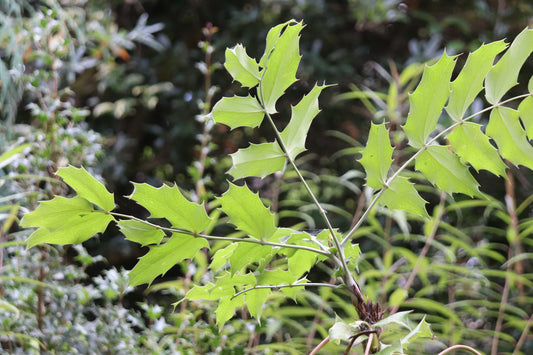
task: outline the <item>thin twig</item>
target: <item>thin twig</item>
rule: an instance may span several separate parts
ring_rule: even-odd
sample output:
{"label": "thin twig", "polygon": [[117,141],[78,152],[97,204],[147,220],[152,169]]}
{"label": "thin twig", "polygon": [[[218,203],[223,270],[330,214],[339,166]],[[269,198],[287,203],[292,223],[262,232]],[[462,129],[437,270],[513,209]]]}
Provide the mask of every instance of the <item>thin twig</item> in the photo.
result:
{"label": "thin twig", "polygon": [[444,350],[437,355],[444,355],[452,351],[460,349],[468,351],[476,355],[481,355],[483,354],[473,348],[465,345],[454,345]]}
{"label": "thin twig", "polygon": [[292,288],[295,287],[308,287],[306,286],[315,287],[325,287],[334,288],[336,289],[340,287],[340,285],[334,285],[327,283],[302,283],[300,284],[296,283],[292,283],[294,284],[278,285],[259,285],[248,288],[240,291],[236,293],[232,296],[232,299],[239,296],[240,295],[253,290],[258,289]]}
{"label": "thin twig", "polygon": [[334,258],[334,255],[328,251],[324,251],[319,249],[301,245],[289,244],[270,242],[263,240],[248,238],[238,238],[215,236],[192,232],[188,230],[170,227],[164,227],[133,216],[115,212],[106,212],[113,216],[134,220],[164,231],[175,233],[180,233],[192,236],[196,238],[201,238],[209,240],[219,240],[233,242],[253,243],[254,244],[265,245],[282,248],[289,248],[303,250],[312,252],[323,255],[329,258]]}
{"label": "thin twig", "polygon": [[513,355],[518,355],[520,351],[520,349],[523,345],[529,334],[529,330],[533,322],[533,313],[529,318],[525,326],[512,354]]}
{"label": "thin twig", "polygon": [[320,342],[309,354],[310,355],[316,355],[320,349],[328,343],[330,338],[328,336]]}

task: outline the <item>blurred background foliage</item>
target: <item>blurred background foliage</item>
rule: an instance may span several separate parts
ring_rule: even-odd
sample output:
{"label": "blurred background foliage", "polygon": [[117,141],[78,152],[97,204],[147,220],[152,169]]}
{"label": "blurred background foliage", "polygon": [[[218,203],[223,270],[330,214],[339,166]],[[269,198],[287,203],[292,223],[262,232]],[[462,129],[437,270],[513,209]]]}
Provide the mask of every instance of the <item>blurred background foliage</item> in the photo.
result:
{"label": "blurred background foliage", "polygon": [[[190,354],[299,353],[308,351],[325,337],[337,314],[349,318],[355,315],[342,291],[321,290],[302,293],[296,301],[285,302],[274,292],[261,324],[242,313],[219,333],[215,325],[214,303],[183,303],[175,310],[169,305],[184,295],[190,281],[208,280],[208,254],[178,266],[149,290],[127,288],[125,271],[144,252],[131,246],[112,228],[102,238],[89,240],[83,248],[42,247],[25,250],[23,241],[29,233],[16,228],[21,214],[53,194],[69,195],[67,188],[52,178],[55,169],[66,164],[81,165],[106,181],[106,185],[119,196],[131,193],[130,181],[158,184],[175,181],[196,201],[210,201],[210,194],[226,190],[225,172],[232,163],[226,158],[248,139],[258,142],[270,135],[260,129],[229,132],[224,126],[214,126],[205,118],[213,102],[240,89],[221,68],[225,48],[243,42],[252,58],[261,56],[268,28],[292,17],[307,24],[300,42],[302,58],[298,83],[289,88],[287,101],[278,106],[282,114],[318,81],[338,84],[326,91],[321,100],[323,110],[311,129],[307,144],[310,153],[298,160],[336,225],[344,230],[355,222],[368,196],[357,160],[370,123],[388,121],[399,127],[408,113],[408,93],[414,89],[425,64],[443,52],[458,54],[476,49],[482,43],[513,37],[533,21],[533,6],[529,0],[376,0],[254,0],[217,1],[189,0],[171,1],[155,0],[0,0],[0,271],[0,348],[10,353],[178,353]],[[368,297],[392,308],[413,309],[427,315],[438,338],[416,348],[413,353],[435,353],[446,344],[467,343],[485,352],[511,353],[519,344],[523,354],[533,351],[533,341],[529,333],[533,302],[531,268],[532,257],[531,172],[511,169],[510,184],[482,173],[477,175],[493,201],[447,200],[423,185],[419,186],[432,205],[438,226],[431,238],[419,221],[378,209],[356,236],[363,252],[359,265],[360,280]],[[280,212],[281,224],[318,228],[314,206],[291,174],[247,181],[251,187],[273,202],[271,208]],[[322,266],[309,279],[328,280],[333,271]],[[400,131],[392,138],[402,160],[402,136]],[[533,62],[528,61],[524,81],[533,73]],[[125,206],[126,212],[142,215],[136,206]],[[331,344],[324,351],[331,353],[343,348]]]}

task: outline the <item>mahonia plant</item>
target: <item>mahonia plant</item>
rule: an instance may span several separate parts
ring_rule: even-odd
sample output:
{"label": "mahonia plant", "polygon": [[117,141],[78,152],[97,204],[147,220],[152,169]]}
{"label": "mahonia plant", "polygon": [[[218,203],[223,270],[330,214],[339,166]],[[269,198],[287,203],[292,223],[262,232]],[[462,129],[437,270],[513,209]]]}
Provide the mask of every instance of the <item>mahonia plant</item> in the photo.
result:
{"label": "mahonia plant", "polygon": [[[291,110],[290,121],[282,131],[278,130],[273,116],[277,113],[276,104],[287,88],[296,82],[296,73],[300,61],[299,38],[303,23],[292,20],[274,27],[267,34],[265,51],[259,61],[249,57],[241,44],[226,50],[225,67],[235,81],[250,89],[248,96],[223,97],[213,108],[211,118],[234,129],[241,127],[258,127],[266,120],[276,136],[272,142],[253,144],[232,154],[233,165],[228,173],[236,180],[252,176],[261,177],[293,168],[316,205],[327,228],[317,235],[301,230],[277,226],[277,217],[248,186],[230,183],[227,192],[216,198],[219,207],[208,214],[205,206],[187,200],[177,186],[164,185],[158,188],[135,182],[133,193],[128,197],[147,209],[153,219],[166,219],[171,227],[115,212],[114,195],[82,168],[66,167],[56,172],[78,195],[72,198],[57,197],[41,203],[37,209],[23,217],[22,227],[39,227],[27,240],[28,248],[43,243],[67,244],[80,243],[105,230],[110,222],[116,223],[126,238],[150,249],[129,273],[130,285],[150,284],[177,263],[192,258],[203,248],[210,248],[210,241],[225,241],[230,243],[213,253],[209,268],[216,276],[213,282],[194,285],[184,297],[188,300],[218,300],[216,316],[219,327],[234,316],[235,310],[245,307],[252,316],[260,320],[263,307],[270,292],[283,292],[286,297],[294,297],[297,291],[309,286],[342,287],[348,291],[359,318],[348,322],[338,320],[330,330],[329,341],[349,343],[347,351],[355,343],[366,342],[367,352],[385,354],[402,353],[415,338],[432,336],[429,324],[423,319],[414,327],[410,326],[407,312],[398,312],[386,318],[381,306],[368,300],[357,281],[355,272],[360,251],[358,245],[352,243],[353,236],[376,204],[418,215],[430,225],[435,221],[426,211],[425,203],[405,170],[412,165],[438,189],[450,194],[459,193],[476,198],[485,198],[469,169],[484,170],[506,178],[504,160],[533,169],[533,149],[527,140],[533,138],[533,80],[529,81],[528,93],[501,101],[504,96],[516,84],[519,71],[533,49],[533,30],[526,29],[508,46],[502,41],[483,45],[470,55],[454,81],[450,82],[457,58],[445,53],[434,65],[426,67],[419,85],[409,98],[410,108],[403,131],[415,153],[399,167],[392,167],[392,148],[387,124],[372,124],[360,161],[366,172],[366,185],[376,191],[363,216],[352,229],[343,233],[332,226],[324,210],[307,184],[295,162],[296,157],[306,151],[305,142],[310,125],[319,112],[318,98],[327,85],[315,85]],[[331,262],[337,271],[338,285],[307,282],[306,275],[318,262]],[[393,322],[410,330],[406,336],[397,336],[392,344],[382,344],[380,337]],[[237,231],[230,236],[219,236],[212,233],[221,211]],[[469,116],[464,115],[484,87],[488,107]],[[481,125],[469,121],[488,110],[490,117],[484,134]],[[437,124],[444,111],[454,123],[437,131]],[[504,105],[512,101],[520,101],[517,110]],[[495,57],[507,49],[494,66]]]}

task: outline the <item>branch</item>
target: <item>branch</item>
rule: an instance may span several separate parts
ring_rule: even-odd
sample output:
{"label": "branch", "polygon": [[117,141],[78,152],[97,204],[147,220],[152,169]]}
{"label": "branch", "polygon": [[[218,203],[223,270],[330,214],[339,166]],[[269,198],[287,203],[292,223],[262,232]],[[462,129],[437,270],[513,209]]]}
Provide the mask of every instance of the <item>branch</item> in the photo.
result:
{"label": "branch", "polygon": [[237,238],[218,236],[207,235],[199,233],[195,233],[191,231],[183,229],[170,227],[164,227],[147,221],[133,216],[114,212],[107,212],[113,216],[120,217],[137,221],[158,229],[172,233],[180,233],[192,236],[196,238],[202,238],[208,240],[219,240],[233,242],[238,242],[258,244],[282,248],[289,248],[303,250],[323,255],[336,261],[336,257],[331,252],[301,245],[287,244],[270,242],[263,240],[248,238]]}
{"label": "branch", "polygon": [[292,283],[294,284],[280,285],[259,285],[248,288],[240,291],[234,294],[231,298],[232,299],[239,296],[240,295],[253,290],[258,289],[271,289],[275,288],[279,289],[282,288],[305,287],[309,286],[316,287],[326,287],[333,288],[337,289],[340,288],[340,285],[334,285],[327,283]]}
{"label": "branch", "polygon": [[533,93],[528,93],[511,98],[494,105],[488,107],[462,119],[456,122],[440,132],[427,142],[401,166],[398,169],[392,176],[388,178],[383,188],[375,195],[364,214],[361,217],[354,227],[348,232],[340,244],[344,247],[348,241],[352,238],[356,231],[365,220],[368,214],[373,207],[392,181],[413,161],[429,146],[449,132],[454,130],[455,128],[469,120],[483,113],[505,104],[509,102],[528,97],[529,96],[533,96]]}

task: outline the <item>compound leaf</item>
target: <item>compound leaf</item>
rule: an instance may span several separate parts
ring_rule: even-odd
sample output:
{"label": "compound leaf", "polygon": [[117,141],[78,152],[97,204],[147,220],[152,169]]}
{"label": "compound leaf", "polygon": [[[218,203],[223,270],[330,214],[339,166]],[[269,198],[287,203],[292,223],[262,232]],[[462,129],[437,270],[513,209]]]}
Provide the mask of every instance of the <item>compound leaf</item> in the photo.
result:
{"label": "compound leaf", "polygon": [[533,148],[527,140],[526,133],[522,127],[519,120],[519,115],[517,111],[506,107],[496,107],[491,112],[486,131],[487,135],[491,137],[496,143],[501,156],[516,165],[523,165],[533,170]]}
{"label": "compound leaf", "polygon": [[121,220],[117,222],[117,224],[127,240],[140,244],[144,246],[151,244],[159,244],[165,235],[165,233],[160,229],[142,222],[134,220]]}
{"label": "compound leaf", "polygon": [[228,172],[234,179],[238,179],[251,176],[257,176],[263,178],[266,176],[275,172],[283,170],[286,160],[286,156],[277,142],[269,142],[271,143],[251,144],[248,148],[240,149],[235,153],[231,154],[233,162],[233,166]]}
{"label": "compound leaf", "polygon": [[257,239],[267,240],[275,234],[276,228],[275,216],[271,213],[269,209],[264,206],[260,199],[258,194],[254,194],[246,185],[240,187],[231,183],[229,183],[229,189],[218,199],[221,204],[221,209],[229,216],[230,222],[235,225],[238,229]]}
{"label": "compound leaf", "polygon": [[74,189],[79,196],[100,207],[106,211],[112,211],[115,207],[113,194],[107,191],[104,185],[91,176],[83,167],[79,169],[69,165],[69,166],[58,169],[56,175],[61,177],[66,183]]}
{"label": "compound leaf", "polygon": [[521,102],[518,108],[519,115],[524,126],[526,130],[526,133],[529,139],[533,139],[533,96],[528,96]]}
{"label": "compound leaf", "polygon": [[226,125],[233,129],[241,126],[250,127],[256,127],[260,125],[264,117],[264,111],[258,101],[250,95],[246,96],[242,96],[224,97],[214,105],[212,112],[212,116],[215,121]]}
{"label": "compound leaf", "polygon": [[449,83],[455,63],[454,57],[450,57],[444,52],[443,56],[436,64],[426,67],[420,83],[414,92],[409,95],[410,108],[406,122],[403,128],[409,140],[409,144],[416,148],[421,148],[425,143],[430,134],[435,128],[449,94],[450,83]]}
{"label": "compound leaf", "polygon": [[423,173],[428,180],[442,190],[451,195],[453,193],[462,193],[473,197],[475,196],[482,197],[478,189],[478,184],[469,172],[467,167],[461,163],[458,157],[445,146],[431,145],[416,158],[415,168]]}
{"label": "compound leaf", "polygon": [[255,60],[247,55],[246,50],[241,44],[238,44],[232,48],[227,48],[225,54],[225,61],[224,65],[227,71],[232,75],[233,79],[240,82],[243,87],[249,87],[251,88],[255,86],[259,83],[260,77],[259,66]]}
{"label": "compound leaf", "polygon": [[[258,91],[261,101],[266,112],[271,114],[276,112],[276,102],[284,93],[286,89],[296,81],[296,73],[301,57],[299,53],[299,34],[303,27],[302,22],[289,21],[280,28],[269,34],[270,38],[267,36],[267,47],[268,53],[265,53],[266,57],[260,62],[264,69]],[[272,49],[268,48],[272,44]],[[274,37],[278,35],[277,39]]]}
{"label": "compound leaf", "polygon": [[496,105],[510,88],[516,85],[519,72],[526,60],[533,50],[533,29],[525,28],[514,40],[507,51],[488,73],[485,80],[485,91],[487,101],[491,104]]}
{"label": "compound leaf", "polygon": [[367,143],[367,144],[362,153],[362,157],[359,161],[364,167],[366,174],[367,186],[371,187],[377,190],[384,186],[390,166],[392,162],[392,157],[393,149],[390,143],[389,137],[389,133],[384,124],[377,125],[372,122]]}
{"label": "compound leaf", "polygon": [[410,182],[408,178],[399,176],[390,182],[388,187],[383,193],[378,201],[378,203],[393,210],[402,210],[411,212],[421,216],[428,217],[425,207],[426,201],[420,197],[413,183]]}
{"label": "compound leaf", "polygon": [[453,132],[447,136],[455,152],[465,161],[469,163],[478,171],[484,169],[489,171],[496,175],[505,177],[505,171],[506,167],[495,148],[490,143],[488,137],[481,132],[481,126],[471,122],[465,122],[455,128]]}
{"label": "compound leaf", "polygon": [[291,107],[291,118],[288,124],[281,133],[282,138],[288,155],[294,159],[299,154],[305,151],[305,142],[309,128],[316,115],[320,112],[318,102],[318,98],[322,90],[328,86],[322,85],[323,86],[315,85],[311,91],[301,99],[301,101],[295,106]]}
{"label": "compound leaf", "polygon": [[206,229],[209,225],[211,220],[208,216],[204,206],[188,201],[181,193],[176,185],[172,187],[166,185],[156,188],[147,184],[134,183],[134,192],[128,197],[136,201],[150,212],[152,218],[166,218],[173,226],[195,232],[200,232]]}
{"label": "compound leaf", "polygon": [[138,262],[135,266],[129,273],[130,285],[135,286],[146,283],[150,284],[158,276],[166,273],[172,267],[184,259],[192,259],[198,250],[204,247],[209,247],[208,242],[204,239],[180,233],[173,233],[172,237],[163,245],[152,246],[146,255],[140,258]]}
{"label": "compound leaf", "polygon": [[448,104],[446,108],[447,113],[455,120],[460,120],[477,95],[483,88],[483,80],[493,65],[495,56],[507,47],[503,40],[483,45],[475,51],[470,54],[463,68],[455,80],[451,84],[451,91]]}

